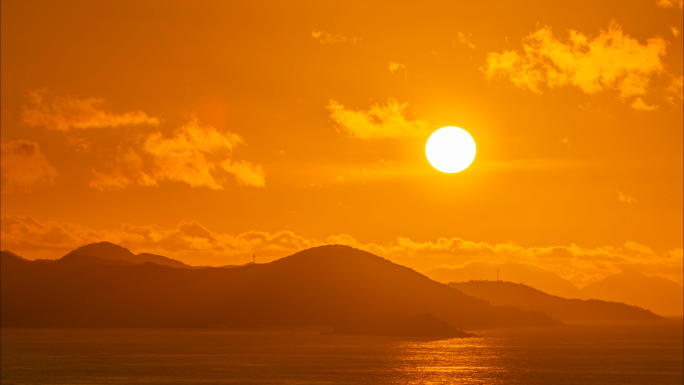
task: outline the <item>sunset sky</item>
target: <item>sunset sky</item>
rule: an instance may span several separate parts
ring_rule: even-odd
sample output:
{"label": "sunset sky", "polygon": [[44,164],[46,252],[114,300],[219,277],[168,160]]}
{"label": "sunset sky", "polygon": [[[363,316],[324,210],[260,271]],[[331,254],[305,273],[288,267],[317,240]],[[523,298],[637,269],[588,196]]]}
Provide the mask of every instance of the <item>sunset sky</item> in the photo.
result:
{"label": "sunset sky", "polygon": [[[57,258],[84,244],[108,240],[138,252],[161,254],[194,265],[246,264],[256,252],[258,262],[266,262],[318,244],[341,243],[359,247],[422,272],[440,266],[458,266],[473,261],[534,263],[582,286],[629,268],[682,283],[684,217],[682,0],[475,2],[389,2],[85,1],[2,1],[1,18],[2,247],[27,258]],[[473,165],[460,173],[446,174],[433,169],[425,157],[425,145],[430,133],[443,126],[458,126],[470,132],[478,147]]]}

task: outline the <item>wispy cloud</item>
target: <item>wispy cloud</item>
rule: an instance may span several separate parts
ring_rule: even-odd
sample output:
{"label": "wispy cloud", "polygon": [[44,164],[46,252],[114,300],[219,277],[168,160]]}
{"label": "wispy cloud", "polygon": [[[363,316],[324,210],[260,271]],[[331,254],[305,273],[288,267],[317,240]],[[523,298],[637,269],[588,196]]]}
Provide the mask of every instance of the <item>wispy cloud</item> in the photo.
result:
{"label": "wispy cloud", "polygon": [[117,229],[98,230],[78,224],[50,221],[40,221],[28,216],[1,215],[1,247],[28,257],[41,257],[54,258],[59,257],[76,248],[89,243],[108,241],[128,248],[137,253],[148,252],[163,255],[192,264],[224,265],[231,263],[243,263],[255,253],[261,261],[269,261],[313,246],[310,241],[289,231],[270,232],[250,231],[235,235],[213,232],[195,221],[182,221],[174,228],[167,228],[157,225],[136,226],[129,224],[123,224]]}
{"label": "wispy cloud", "polygon": [[221,167],[230,174],[234,175],[238,184],[249,186],[261,187],[265,187],[265,174],[260,165],[252,165],[251,163],[244,161],[233,161],[229,159],[221,162]]}
{"label": "wispy cloud", "polygon": [[618,190],[616,190],[616,191],[618,195],[617,197],[620,201],[631,204],[636,203],[637,203],[637,200],[633,197],[629,195],[625,194],[624,194]]}
{"label": "wispy cloud", "polygon": [[657,0],[656,3],[657,6],[663,8],[671,8],[678,7],[679,9],[683,9],[684,5],[684,0]]}
{"label": "wispy cloud", "polygon": [[102,108],[105,103],[105,99],[98,97],[93,97],[81,99],[67,95],[62,97],[56,96],[44,88],[28,92],[29,106],[24,107],[22,113],[22,121],[29,126],[41,126],[51,130],[68,131],[75,129],[104,128],[145,124],[155,126],[159,124],[159,119],[155,117],[150,117],[142,111],[135,111],[120,113],[107,112]]}
{"label": "wispy cloud", "polygon": [[94,189],[102,191],[125,188],[133,185],[148,186],[158,186],[157,178],[153,175],[151,170],[145,170],[142,156],[135,148],[118,146],[116,155],[109,163],[110,172],[103,172],[95,170],[92,171],[93,175],[89,182],[89,186]]}
{"label": "wispy cloud", "polygon": [[400,69],[404,69],[407,67],[403,64],[392,61],[390,61],[389,64],[389,69],[392,74]]}
{"label": "wispy cloud", "polygon": [[649,105],[645,103],[642,99],[643,98],[637,98],[629,105],[633,108],[640,111],[655,111],[659,109],[659,106],[655,105]]}
{"label": "wispy cloud", "polygon": [[675,37],[678,37],[680,34],[681,33],[676,27],[670,26],[670,29],[672,33]]}
{"label": "wispy cloud", "polygon": [[570,37],[564,42],[553,35],[551,28],[547,26],[539,29],[524,38],[522,51],[511,50],[500,53],[489,53],[482,69],[489,79],[500,76],[510,79],[516,86],[528,89],[536,93],[542,93],[541,84],[552,88],[573,85],[590,94],[614,88],[622,98],[644,95],[647,91],[650,79],[654,75],[666,72],[661,58],[666,52],[667,42],[661,37],[650,38],[643,44],[623,33],[622,28],[612,20],[607,29],[601,31],[595,38],[570,29]]}
{"label": "wispy cloud", "polygon": [[[465,45],[472,49],[476,48],[474,44],[469,40],[468,36],[460,32],[457,32],[457,38],[454,42],[454,43],[458,43],[464,45]],[[469,36],[471,36],[472,37],[473,36],[469,34]]]}
{"label": "wispy cloud", "polygon": [[646,246],[630,241],[626,242],[622,247],[608,247],[585,248],[573,244],[568,246],[532,247],[522,247],[513,243],[495,244],[468,241],[458,238],[441,238],[437,241],[415,242],[408,238],[400,237],[395,242],[381,245],[373,243],[363,244],[346,234],[328,237],[326,243],[343,244],[362,249],[404,265],[424,271],[432,266],[459,266],[476,261],[495,263],[511,262],[529,263],[554,272],[578,285],[584,285],[618,273],[626,269],[634,269],[652,275],[661,276],[682,283],[682,249],[675,249],[663,254],[658,254]]}
{"label": "wispy cloud", "polygon": [[587,284],[626,269],[634,269],[652,275],[660,276],[682,283],[683,260],[681,247],[661,254],[644,245],[631,241],[616,247],[611,246],[588,248],[575,245],[540,247],[524,247],[511,243],[492,243],[467,241],[460,238],[441,238],[433,241],[417,242],[405,237],[399,237],[395,241],[384,244],[359,242],[347,234],[334,235],[322,241],[306,238],[289,231],[268,232],[256,231],[244,232],[236,235],[212,231],[196,221],[182,221],[174,228],[166,228],[155,224],[140,226],[125,224],[115,229],[98,230],[78,224],[50,221],[40,221],[28,216],[2,215],[0,223],[0,247],[30,258],[45,257],[54,258],[85,244],[103,241],[119,244],[136,252],[149,252],[174,258],[190,264],[221,265],[251,261],[251,255],[256,252],[258,261],[267,262],[313,246],[328,244],[343,244],[365,250],[400,264],[422,271],[441,266],[459,266],[476,261],[495,263],[509,262],[530,263],[554,272],[579,285]]}
{"label": "wispy cloud", "polygon": [[163,181],[183,182],[193,187],[205,187],[213,189],[223,189],[228,182],[224,174],[232,174],[238,184],[261,187],[265,186],[265,175],[261,167],[242,160],[234,161],[231,157],[234,147],[244,144],[241,137],[234,133],[217,131],[214,127],[202,125],[194,118],[177,129],[171,137],[166,137],[160,132],[154,132],[148,135],[140,145],[134,147],[120,148],[117,155],[111,164],[111,172],[94,171],[90,186],[99,190],[122,188],[132,185],[156,186]]}
{"label": "wispy cloud", "polygon": [[354,37],[349,37],[339,34],[332,34],[324,30],[320,30],[312,29],[311,36],[316,39],[322,44],[336,44],[345,43],[356,44],[361,39]]}
{"label": "wispy cloud", "polygon": [[75,137],[68,137],[67,140],[67,144],[74,149],[79,152],[86,152],[90,150],[92,146],[92,143],[83,138]]}
{"label": "wispy cloud", "polygon": [[14,140],[1,144],[1,158],[0,162],[1,178],[1,189],[2,193],[18,192],[29,192],[40,187],[53,185],[56,178],[59,174],[49,162],[45,156],[41,151],[38,143],[24,140]]}
{"label": "wispy cloud", "polygon": [[680,103],[684,100],[684,76],[675,77],[673,76],[670,80],[667,90],[667,94],[666,99],[669,103],[673,104]]}
{"label": "wispy cloud", "polygon": [[326,108],[330,111],[331,117],[340,132],[353,137],[364,139],[401,138],[421,135],[426,133],[427,127],[427,122],[418,118],[411,120],[406,117],[408,103],[400,103],[391,97],[385,105],[374,104],[367,110],[354,111],[346,108],[335,100],[331,100]]}

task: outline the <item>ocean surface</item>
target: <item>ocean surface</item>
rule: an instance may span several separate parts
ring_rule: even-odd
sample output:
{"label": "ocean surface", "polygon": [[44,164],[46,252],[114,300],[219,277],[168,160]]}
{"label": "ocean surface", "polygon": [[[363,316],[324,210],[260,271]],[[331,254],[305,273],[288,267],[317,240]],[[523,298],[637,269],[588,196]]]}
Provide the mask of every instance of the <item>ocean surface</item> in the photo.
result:
{"label": "ocean surface", "polygon": [[35,329],[1,328],[1,362],[0,379],[3,384],[336,384],[682,384],[684,380],[684,350],[682,321],[652,324],[592,325],[559,327],[546,329],[521,329],[476,331],[478,338],[454,339],[437,341],[388,337],[322,335],[320,330],[271,328],[257,329]]}

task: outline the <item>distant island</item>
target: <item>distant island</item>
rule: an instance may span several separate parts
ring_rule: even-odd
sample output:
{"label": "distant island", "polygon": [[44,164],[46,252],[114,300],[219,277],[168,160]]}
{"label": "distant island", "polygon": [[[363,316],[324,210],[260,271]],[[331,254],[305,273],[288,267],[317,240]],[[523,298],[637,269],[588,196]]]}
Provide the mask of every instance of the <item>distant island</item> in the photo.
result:
{"label": "distant island", "polygon": [[573,321],[660,321],[665,319],[648,310],[616,302],[597,300],[566,299],[558,296],[550,295],[526,285],[501,281],[472,281],[465,282],[451,282],[450,286],[472,296],[483,299],[495,306],[511,306],[526,310],[537,310],[566,322]]}
{"label": "distant island", "polygon": [[[560,326],[563,322],[539,311],[527,311],[511,307],[492,306],[485,301],[465,294],[447,285],[436,282],[413,270],[367,252],[340,245],[315,247],[266,264],[251,264],[228,268],[195,268],[183,266],[171,267],[169,261],[164,265],[149,261],[137,263],[141,259],[132,260],[128,250],[113,244],[102,243],[81,248],[56,261],[30,261],[8,252],[2,252],[1,306],[0,319],[2,327],[204,327],[210,325],[335,325],[338,333],[362,332],[383,333],[373,328],[355,329],[359,320],[371,320],[386,314],[405,314],[420,323],[435,326],[441,321],[459,331],[461,327],[468,329],[500,327]],[[116,255],[122,255],[128,259],[111,259]]]}
{"label": "distant island", "polygon": [[451,268],[443,267],[426,271],[425,275],[432,279],[442,283],[495,280],[500,270],[502,280],[513,283],[522,283],[548,294],[568,299],[600,300],[610,302],[617,302],[640,307],[651,311],[656,314],[680,316],[684,315],[684,286],[662,277],[652,277],[636,271],[626,270],[585,286],[580,289],[571,282],[550,271],[530,263],[522,262],[509,262],[494,264],[482,261],[471,261],[460,267]]}
{"label": "distant island", "polygon": [[659,277],[650,277],[640,272],[626,270],[622,272],[586,286],[581,289],[584,298],[593,298],[607,301],[622,302],[648,309],[660,315],[675,315],[682,316],[684,312],[684,287],[667,279]]}
{"label": "distant island", "polygon": [[498,264],[492,264],[482,261],[471,261],[460,267],[450,268],[442,267],[426,271],[425,275],[434,280],[444,283],[456,282],[492,280],[496,278],[500,271],[502,280],[517,283],[523,283],[549,294],[567,298],[582,298],[582,293],[574,284],[555,273],[530,263],[520,262],[506,262]]}

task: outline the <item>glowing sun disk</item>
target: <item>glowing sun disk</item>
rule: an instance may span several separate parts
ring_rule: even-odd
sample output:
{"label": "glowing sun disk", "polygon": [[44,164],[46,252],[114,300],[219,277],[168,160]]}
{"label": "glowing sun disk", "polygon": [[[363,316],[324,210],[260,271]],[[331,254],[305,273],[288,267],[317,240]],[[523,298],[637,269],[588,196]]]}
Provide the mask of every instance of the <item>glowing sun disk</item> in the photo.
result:
{"label": "glowing sun disk", "polygon": [[425,150],[428,161],[435,169],[445,173],[455,173],[463,170],[470,166],[474,159],[476,154],[476,147],[475,142],[471,135],[466,131],[458,127],[451,126],[447,126],[439,129],[432,133],[427,141]]}

